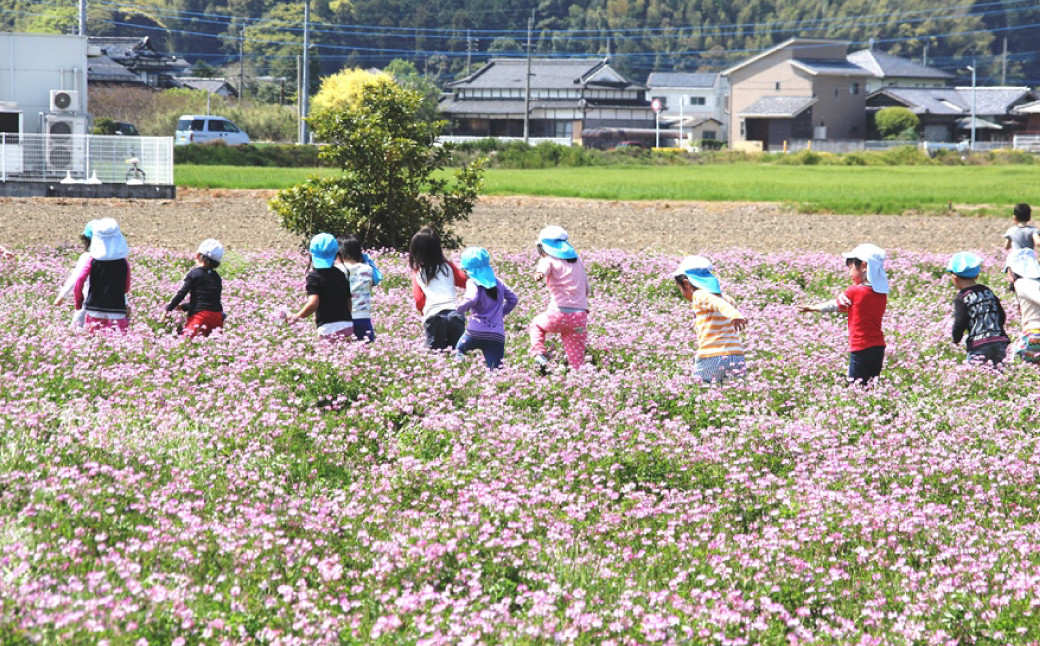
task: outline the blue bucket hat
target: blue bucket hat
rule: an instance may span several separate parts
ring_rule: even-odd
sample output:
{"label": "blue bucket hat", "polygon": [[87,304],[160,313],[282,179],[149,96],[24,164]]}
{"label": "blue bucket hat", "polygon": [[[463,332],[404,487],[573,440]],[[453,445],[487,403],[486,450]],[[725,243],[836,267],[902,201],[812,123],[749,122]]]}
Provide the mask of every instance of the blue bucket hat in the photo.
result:
{"label": "blue bucket hat", "polygon": [[706,290],[714,294],[721,294],[721,284],[714,274],[712,263],[707,258],[697,255],[692,255],[684,258],[673,273],[674,277],[685,276],[694,287]]}
{"label": "blue bucket hat", "polygon": [[335,237],[327,233],[322,233],[313,237],[310,243],[309,250],[314,268],[319,269],[326,269],[332,267],[339,252],[339,244]]}
{"label": "blue bucket hat", "polygon": [[461,267],[468,275],[473,280],[480,286],[488,289],[496,287],[497,281],[495,274],[490,265],[490,254],[486,249],[477,247],[469,247],[462,252],[460,260]]}
{"label": "blue bucket hat", "polygon": [[565,260],[577,258],[577,254],[573,246],[567,241],[569,236],[565,230],[561,227],[553,225],[544,228],[540,233],[538,237],[538,244],[542,245],[543,250],[549,255],[556,258]]}
{"label": "blue bucket hat", "polygon": [[982,265],[982,259],[974,253],[968,252],[959,252],[952,256],[946,268],[946,272],[951,273],[961,278],[971,279],[976,277],[980,274]]}

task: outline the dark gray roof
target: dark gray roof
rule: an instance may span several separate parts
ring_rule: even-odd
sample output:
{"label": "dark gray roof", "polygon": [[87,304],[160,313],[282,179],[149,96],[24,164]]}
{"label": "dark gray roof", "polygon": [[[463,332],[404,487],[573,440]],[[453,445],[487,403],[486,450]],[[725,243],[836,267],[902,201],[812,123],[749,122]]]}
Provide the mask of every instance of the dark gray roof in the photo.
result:
{"label": "dark gray roof", "polygon": [[[974,120],[976,130],[981,129],[1003,130],[1002,126],[987,120],[976,117]],[[972,118],[969,116],[959,119],[955,122],[958,128],[966,130],[970,130],[972,126]]]}
{"label": "dark gray roof", "polygon": [[719,77],[719,73],[685,72],[651,72],[647,78],[646,85],[653,88],[714,88]]}
{"label": "dark gray roof", "polygon": [[905,78],[928,79],[952,79],[953,75],[938,69],[922,65],[905,58],[892,55],[874,49],[865,49],[850,53],[847,57],[848,61],[867,70],[874,76],[878,78]]}
{"label": "dark gray roof", "polygon": [[160,63],[173,72],[173,68],[186,69],[190,68],[190,64],[182,58],[159,51],[152,44],[149,37],[88,37],[89,44],[99,47],[102,54],[107,56],[119,63],[132,67],[138,64],[151,64]]}
{"label": "dark gray roof", "polygon": [[1019,114],[1036,114],[1040,113],[1040,101],[1034,101],[1016,106],[1013,110],[1014,113]]}
{"label": "dark gray roof", "polygon": [[760,98],[739,112],[741,116],[747,118],[791,118],[796,117],[815,103],[816,99],[812,97],[773,96]]}
{"label": "dark gray roof", "polygon": [[[972,87],[942,88],[901,88],[893,87],[880,90],[874,95],[883,94],[906,106],[917,114],[962,115],[970,114],[972,110]],[[975,114],[980,115],[996,116],[1010,114],[1018,103],[1025,103],[1037,98],[1027,87],[977,87],[975,91]]]}
{"label": "dark gray roof", "polygon": [[[1036,95],[1026,87],[977,87],[975,91],[976,115],[1008,115],[1017,104],[1026,103],[1036,99]],[[956,88],[965,103],[970,107],[972,100],[972,90],[970,86]]]}
{"label": "dark gray roof", "polygon": [[800,68],[813,75],[857,77],[866,77],[872,75],[868,71],[856,65],[845,60],[828,61],[824,60],[814,60],[792,59],[792,64]]}
{"label": "dark gray roof", "polygon": [[[524,108],[524,99],[504,100],[455,100],[449,96],[440,102],[438,107],[441,112],[448,114],[523,114]],[[556,100],[532,99],[530,106],[532,110],[543,109],[578,110],[582,108],[577,100]],[[600,107],[606,107],[611,108],[620,106],[642,108],[649,112],[650,108],[649,103],[645,102],[621,101],[589,101],[586,107],[590,112]]]}
{"label": "dark gray roof", "polygon": [[884,95],[904,105],[916,114],[955,115],[962,115],[970,110],[970,96],[969,103],[965,103],[961,94],[954,88],[908,88],[890,87],[878,91],[871,96]]}
{"label": "dark gray roof", "polygon": [[131,83],[145,84],[140,78],[125,67],[106,55],[88,57],[87,65],[88,75],[88,82]]}
{"label": "dark gray roof", "polygon": [[[630,82],[614,70],[602,59],[533,59],[531,63],[531,87],[539,89],[574,89],[582,86],[641,89],[646,89],[642,85]],[[467,78],[448,84],[452,88],[483,89],[524,88],[527,63],[525,58],[498,58],[490,61]]]}
{"label": "dark gray roof", "polygon": [[176,82],[182,86],[192,89],[204,90],[212,94],[218,93],[222,89],[226,88],[227,92],[237,96],[237,91],[233,85],[223,78],[177,77]]}

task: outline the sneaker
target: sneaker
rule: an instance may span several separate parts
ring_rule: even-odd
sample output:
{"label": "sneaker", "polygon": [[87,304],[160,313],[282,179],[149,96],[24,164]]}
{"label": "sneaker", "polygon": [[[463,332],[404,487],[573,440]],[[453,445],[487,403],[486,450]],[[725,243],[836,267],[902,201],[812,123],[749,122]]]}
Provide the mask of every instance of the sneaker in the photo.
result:
{"label": "sneaker", "polygon": [[549,373],[549,365],[550,361],[549,357],[545,354],[536,355],[534,360],[537,367],[540,373],[544,375]]}

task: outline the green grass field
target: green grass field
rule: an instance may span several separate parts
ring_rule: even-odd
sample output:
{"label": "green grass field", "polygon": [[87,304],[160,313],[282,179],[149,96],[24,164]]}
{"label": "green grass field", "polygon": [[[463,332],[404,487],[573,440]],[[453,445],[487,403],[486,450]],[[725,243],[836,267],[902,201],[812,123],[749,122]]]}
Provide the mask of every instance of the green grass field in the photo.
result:
{"label": "green grass field", "polygon": [[[1003,208],[1017,202],[1040,202],[1040,165],[843,167],[839,166],[774,166],[763,164],[734,164],[726,165],[681,166],[568,167],[528,170],[487,169],[485,194],[569,197],[615,200],[656,200],[753,201],[789,203],[810,211],[895,214],[913,210],[933,212],[945,210],[948,204],[969,205],[976,209]],[[225,188],[285,188],[316,173],[332,173],[327,169],[249,168],[181,165],[175,169],[178,186]]]}

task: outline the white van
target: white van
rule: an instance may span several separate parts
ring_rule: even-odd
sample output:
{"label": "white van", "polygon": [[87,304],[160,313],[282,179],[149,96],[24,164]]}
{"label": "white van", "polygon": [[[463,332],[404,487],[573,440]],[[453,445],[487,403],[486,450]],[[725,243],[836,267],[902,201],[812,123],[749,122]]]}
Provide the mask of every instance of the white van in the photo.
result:
{"label": "white van", "polygon": [[231,121],[223,117],[211,115],[182,115],[177,122],[174,145],[183,145],[191,143],[206,143],[221,140],[230,145],[249,144],[250,140],[247,134],[241,130]]}

